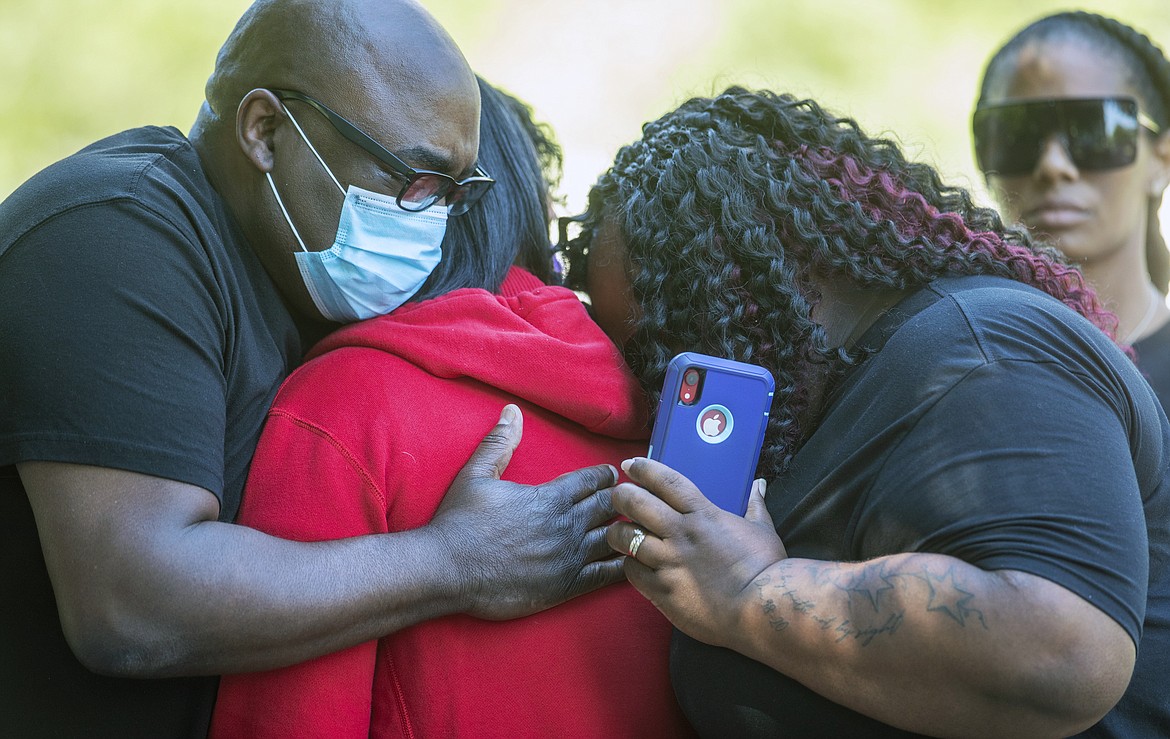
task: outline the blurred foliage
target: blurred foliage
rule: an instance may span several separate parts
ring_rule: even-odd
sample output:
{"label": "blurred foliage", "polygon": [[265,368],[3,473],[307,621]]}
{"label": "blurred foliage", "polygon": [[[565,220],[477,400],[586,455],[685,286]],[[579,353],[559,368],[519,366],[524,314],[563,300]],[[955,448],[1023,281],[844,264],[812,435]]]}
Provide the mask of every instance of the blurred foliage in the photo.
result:
{"label": "blurred foliage", "polygon": [[[637,136],[638,125],[692,94],[710,94],[734,82],[813,96],[836,112],[856,117],[868,132],[896,132],[910,154],[936,163],[949,178],[978,190],[966,129],[980,69],[993,49],[1025,22],[1066,6],[1049,0],[957,2],[926,0],[422,0],[460,43],[471,62],[492,80],[528,99],[559,132],[567,153],[566,188],[575,200],[620,144]],[[147,122],[189,128],[217,50],[248,3],[244,0],[204,0],[194,4],[151,0],[0,0],[0,192],[2,197],[38,169],[104,135]],[[1169,0],[1104,0],[1080,4],[1131,22],[1164,46],[1170,45]]]}
{"label": "blurred foliage", "polygon": [[201,100],[203,84],[212,67],[216,50],[246,4],[240,0],[221,0],[182,4],[162,3],[151,0],[71,0],[59,1],[0,0],[0,77],[4,82],[0,105],[0,192],[6,193],[40,167],[111,132],[148,122],[189,127]]}

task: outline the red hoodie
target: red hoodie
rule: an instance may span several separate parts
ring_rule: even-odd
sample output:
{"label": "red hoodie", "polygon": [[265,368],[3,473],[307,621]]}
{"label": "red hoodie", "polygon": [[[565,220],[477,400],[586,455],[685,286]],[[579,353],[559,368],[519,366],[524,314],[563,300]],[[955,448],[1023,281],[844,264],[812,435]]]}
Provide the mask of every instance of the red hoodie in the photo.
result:
{"label": "red hoodie", "polygon": [[[508,466],[506,478],[524,483],[540,483],[569,470],[645,453],[648,428],[644,397],[615,348],[568,289],[544,286],[530,274],[513,268],[497,296],[471,288],[398,309],[390,315],[341,328],[314,348],[308,361],[286,380],[270,412],[252,465],[239,522],[288,539],[314,541],[415,528],[428,523],[461,466],[510,401],[524,411],[524,438]],[[668,682],[669,623],[631,586],[624,582],[521,620],[491,623],[460,615],[436,619],[343,651],[280,670],[223,677],[212,727],[212,736],[427,737],[664,737],[690,735]]]}

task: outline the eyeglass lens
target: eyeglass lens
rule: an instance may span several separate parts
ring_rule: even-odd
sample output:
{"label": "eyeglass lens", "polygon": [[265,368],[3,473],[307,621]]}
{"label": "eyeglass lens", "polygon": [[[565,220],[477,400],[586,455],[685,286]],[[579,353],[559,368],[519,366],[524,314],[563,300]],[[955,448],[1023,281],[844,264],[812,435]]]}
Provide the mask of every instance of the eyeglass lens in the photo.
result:
{"label": "eyeglass lens", "polygon": [[458,184],[450,183],[449,189],[444,193],[445,201],[451,215],[458,215],[464,213],[474,204],[480,200],[493,184],[489,179],[470,179]]}

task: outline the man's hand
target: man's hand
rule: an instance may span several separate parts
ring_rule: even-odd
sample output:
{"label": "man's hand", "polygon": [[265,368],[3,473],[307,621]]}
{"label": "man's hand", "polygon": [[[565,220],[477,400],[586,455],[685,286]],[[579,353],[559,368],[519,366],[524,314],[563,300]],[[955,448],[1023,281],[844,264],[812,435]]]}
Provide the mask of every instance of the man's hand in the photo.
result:
{"label": "man's hand", "polygon": [[637,530],[643,533],[636,556],[625,559],[625,571],[630,582],[686,634],[708,643],[729,647],[732,636],[739,631],[737,600],[742,599],[759,573],[787,556],[763,501],[763,480],[754,483],[745,518],[726,512],[709,501],[687,477],[656,461],[639,458],[622,464],[634,483],[624,483],[614,488],[612,495],[615,509],[632,522],[617,521],[608,528],[608,543],[616,551],[627,555]]}
{"label": "man's hand", "polygon": [[454,481],[429,527],[444,540],[463,579],[464,611],[476,617],[503,620],[531,614],[623,579],[621,560],[614,558],[605,540],[605,524],[614,517],[610,488],[616,483],[616,470],[606,464],[570,472],[542,485],[531,486],[500,480],[522,436],[523,418],[517,406],[509,405]]}

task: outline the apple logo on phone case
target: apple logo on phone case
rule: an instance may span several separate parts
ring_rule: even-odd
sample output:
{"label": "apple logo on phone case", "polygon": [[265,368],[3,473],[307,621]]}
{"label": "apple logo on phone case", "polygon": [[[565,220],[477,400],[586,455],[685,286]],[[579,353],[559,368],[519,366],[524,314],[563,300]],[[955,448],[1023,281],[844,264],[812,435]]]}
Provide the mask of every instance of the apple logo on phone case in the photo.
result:
{"label": "apple logo on phone case", "polygon": [[708,443],[715,444],[721,443],[729,437],[732,431],[734,423],[733,416],[727,408],[721,405],[713,404],[705,408],[698,416],[696,420],[696,429],[700,439]]}

